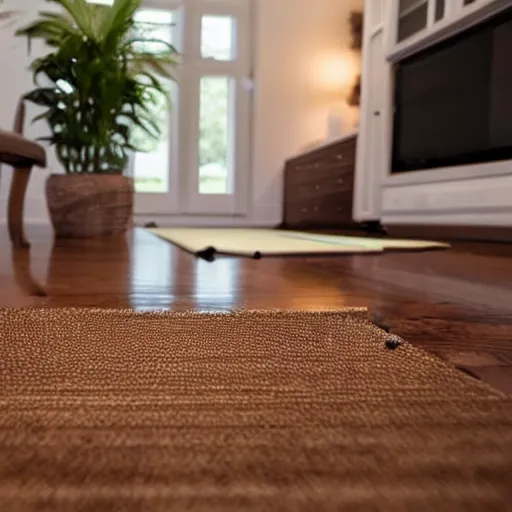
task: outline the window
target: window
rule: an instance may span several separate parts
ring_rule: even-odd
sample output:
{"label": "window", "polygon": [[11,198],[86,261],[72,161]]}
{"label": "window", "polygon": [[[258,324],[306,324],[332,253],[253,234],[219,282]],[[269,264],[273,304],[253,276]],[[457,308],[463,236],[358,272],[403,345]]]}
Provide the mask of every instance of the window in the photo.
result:
{"label": "window", "polygon": [[201,78],[200,97],[200,103],[199,172],[199,190],[201,194],[227,194],[232,193],[232,182],[234,147],[234,136],[233,95],[232,79],[230,77],[210,76]]}
{"label": "window", "polygon": [[445,0],[436,0],[435,9],[435,21],[439,21],[440,20],[444,17],[445,11]]}
{"label": "window", "polygon": [[235,53],[236,45],[234,40],[235,32],[235,21],[230,16],[203,16],[201,30],[201,54],[202,58],[210,58],[218,60],[229,61],[237,57]]}
{"label": "window", "polygon": [[[243,213],[247,203],[244,199],[248,185],[250,145],[250,106],[252,86],[251,67],[250,0],[167,0],[159,7],[150,0],[143,0],[142,7],[135,13],[140,31],[172,44],[181,52],[181,61],[177,74],[177,81],[165,83],[172,106],[170,114],[164,98],[153,106],[153,117],[161,127],[162,137],[156,142],[141,131],[135,130],[133,136],[138,146],[146,150],[132,154],[127,172],[134,177],[136,193],[135,212],[143,214],[192,213],[196,214],[207,213],[226,214]],[[155,43],[145,43],[148,50],[159,50]],[[89,0],[97,3],[112,4],[114,0]]]}
{"label": "window", "polygon": [[428,5],[428,0],[400,0],[399,5],[398,36],[398,42],[402,41],[422,30],[427,27]]}
{"label": "window", "polygon": [[[177,97],[177,89],[176,84],[166,81],[165,85],[168,92],[168,98],[159,98],[156,104],[152,106],[152,116],[159,126],[161,131],[161,138],[157,142],[139,129],[135,129],[133,133],[134,142],[137,147],[143,148],[146,152],[139,152],[132,156],[131,169],[134,178],[136,192],[143,193],[167,193],[170,185],[169,180],[170,154],[172,139],[170,131],[169,113],[166,102]],[[136,14],[136,19],[138,23],[138,29],[143,36],[164,41],[170,44],[175,44],[174,24],[176,16],[174,12],[157,9],[141,9]],[[159,51],[158,43],[145,43],[146,49],[150,51]]]}
{"label": "window", "polygon": [[188,110],[186,114],[190,121],[188,135],[191,151],[187,156],[187,171],[193,175],[187,176],[188,193],[187,208],[194,213],[240,213],[248,205],[244,198],[247,190],[250,149],[250,111],[251,89],[248,85],[251,77],[249,6],[249,0],[224,0],[216,6],[214,0],[208,0],[199,10],[195,26],[199,29],[196,57],[184,71],[191,96]]}

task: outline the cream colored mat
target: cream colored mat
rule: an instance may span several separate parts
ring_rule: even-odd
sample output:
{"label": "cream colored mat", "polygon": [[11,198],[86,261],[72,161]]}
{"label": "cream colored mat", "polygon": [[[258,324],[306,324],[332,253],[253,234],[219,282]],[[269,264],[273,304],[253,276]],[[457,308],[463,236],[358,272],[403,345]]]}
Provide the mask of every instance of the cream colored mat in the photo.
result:
{"label": "cream colored mat", "polygon": [[448,244],[428,241],[408,240],[396,240],[384,238],[372,238],[326,235],[301,232],[266,229],[194,228],[156,228],[148,230],[156,235],[173,243],[188,251],[196,254],[209,250],[214,253],[247,256],[319,254],[356,253],[380,253],[386,250],[420,250],[440,248],[448,248]]}

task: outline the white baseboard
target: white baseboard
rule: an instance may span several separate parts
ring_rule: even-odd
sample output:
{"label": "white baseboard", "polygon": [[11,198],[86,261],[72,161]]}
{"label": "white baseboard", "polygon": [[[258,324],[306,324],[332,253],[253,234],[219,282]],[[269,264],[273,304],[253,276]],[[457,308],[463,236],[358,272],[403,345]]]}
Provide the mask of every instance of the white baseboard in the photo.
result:
{"label": "white baseboard", "polygon": [[[27,226],[50,226],[51,224],[48,218],[42,218],[28,217],[29,218],[24,218],[24,224]],[[0,224],[1,226],[5,226],[7,225],[7,221],[6,217],[0,217]]]}
{"label": "white baseboard", "polygon": [[442,213],[438,214],[434,213],[410,214],[384,214],[381,221],[384,226],[388,225],[397,224],[404,225],[408,224],[415,225],[433,225],[478,226],[512,226],[512,211],[508,212],[492,212],[470,213]]}
{"label": "white baseboard", "polygon": [[278,226],[282,221],[282,206],[273,204],[275,205],[265,205],[254,208],[249,216],[233,215],[195,215],[135,214],[134,219],[135,223],[139,225],[143,225],[150,222],[154,222],[160,226],[207,227],[258,227],[269,228]]}
{"label": "white baseboard", "polygon": [[[282,221],[282,205],[264,205],[254,209],[250,216],[216,215],[182,215],[144,214],[134,214],[134,221],[136,225],[143,225],[150,222],[154,222],[161,226],[170,226],[197,227],[201,226],[222,227],[253,227],[272,228],[278,226]],[[35,217],[30,215],[25,217],[24,221],[25,225],[50,226],[50,222],[48,217]],[[7,221],[5,216],[0,218],[0,225],[6,225]]]}
{"label": "white baseboard", "polygon": [[183,215],[179,216],[171,215],[135,215],[134,220],[135,224],[141,226],[154,221],[160,227],[225,227],[255,227],[268,228],[275,227],[277,223],[254,220],[243,217],[211,216],[191,216]]}

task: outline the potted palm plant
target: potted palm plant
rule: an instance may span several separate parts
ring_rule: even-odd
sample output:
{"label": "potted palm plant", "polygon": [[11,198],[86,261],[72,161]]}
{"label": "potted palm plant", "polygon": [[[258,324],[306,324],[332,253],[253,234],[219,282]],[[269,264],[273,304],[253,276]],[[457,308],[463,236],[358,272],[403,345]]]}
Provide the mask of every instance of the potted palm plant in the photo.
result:
{"label": "potted palm plant", "polygon": [[40,12],[36,21],[17,31],[17,35],[28,37],[29,43],[34,38],[42,39],[52,50],[47,55],[34,61],[31,66],[37,88],[25,95],[25,99],[43,108],[43,112],[33,120],[47,120],[52,135],[43,138],[56,148],[56,153],[67,174],[49,175],[46,187],[47,200],[51,218],[57,236],[83,237],[123,232],[130,225],[133,207],[134,184],[132,178],[122,175],[133,151],[144,150],[135,146],[134,130],[156,139],[160,136],[159,125],[153,120],[152,107],[161,103],[162,96],[169,98],[165,80],[172,79],[174,67],[177,63],[177,53],[174,47],[166,42],[153,38],[149,30],[141,31],[135,16],[142,0],[115,0],[111,6],[91,4],[84,0],[46,0],[60,6],[59,12]]}

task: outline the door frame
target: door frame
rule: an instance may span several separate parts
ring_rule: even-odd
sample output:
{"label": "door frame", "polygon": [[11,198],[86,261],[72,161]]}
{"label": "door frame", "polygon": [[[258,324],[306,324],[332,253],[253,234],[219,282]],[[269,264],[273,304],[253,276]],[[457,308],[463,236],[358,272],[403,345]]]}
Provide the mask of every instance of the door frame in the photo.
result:
{"label": "door frame", "polygon": [[[173,84],[177,91],[171,98],[172,107],[168,115],[168,127],[170,136],[168,160],[169,164],[168,175],[168,188],[166,192],[155,193],[136,192],[134,200],[134,214],[173,214],[178,213],[178,202],[180,195],[180,177],[178,171],[182,157],[180,145],[176,136],[181,130],[181,109],[180,92],[182,84],[182,67],[181,62],[174,71],[177,86]],[[156,0],[144,0],[140,9],[160,10],[166,12],[173,12],[176,16],[176,25],[172,42],[179,52],[183,55],[184,41],[184,7],[183,0],[166,0],[165,4]]]}

